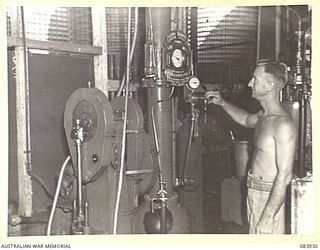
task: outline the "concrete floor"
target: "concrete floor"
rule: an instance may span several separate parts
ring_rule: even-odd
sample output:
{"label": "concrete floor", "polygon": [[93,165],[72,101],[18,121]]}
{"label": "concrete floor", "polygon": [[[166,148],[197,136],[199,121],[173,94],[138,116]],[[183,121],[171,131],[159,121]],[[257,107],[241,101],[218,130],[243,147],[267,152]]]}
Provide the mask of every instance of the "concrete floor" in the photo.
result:
{"label": "concrete floor", "polygon": [[220,194],[213,194],[208,192],[204,192],[204,203],[203,207],[204,227],[203,225],[204,230],[204,234],[248,234],[248,224],[241,225],[236,224],[238,223],[232,222],[227,222],[222,220],[221,215],[221,203]]}

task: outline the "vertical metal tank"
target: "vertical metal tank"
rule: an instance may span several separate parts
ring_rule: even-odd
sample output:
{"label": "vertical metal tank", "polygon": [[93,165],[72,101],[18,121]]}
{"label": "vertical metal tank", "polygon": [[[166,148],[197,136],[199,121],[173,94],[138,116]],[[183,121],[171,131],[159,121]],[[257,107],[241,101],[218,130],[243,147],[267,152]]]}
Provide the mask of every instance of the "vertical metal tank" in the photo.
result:
{"label": "vertical metal tank", "polygon": [[[153,104],[155,125],[160,151],[159,156],[162,176],[162,181],[166,183],[167,197],[167,209],[171,212],[173,220],[172,225],[168,228],[167,233],[190,233],[190,224],[186,209],[179,203],[177,194],[173,189],[173,182],[174,180],[172,158],[173,160],[172,145],[172,99],[162,102],[158,102],[169,97],[172,89],[170,85],[165,80],[162,70],[163,66],[162,57],[162,47],[166,40],[166,36],[171,31],[170,14],[170,8],[146,8],[147,15],[146,22],[152,30],[152,37],[154,46],[155,62],[155,76],[150,82],[150,84],[146,84],[147,90],[147,101],[148,123],[148,133],[153,136],[153,126],[151,120],[150,111]],[[146,233],[146,224],[155,224],[159,223],[160,216],[150,223],[144,221],[146,213],[150,212],[150,204],[152,199],[157,196],[158,185],[155,185],[153,189],[149,194],[145,195],[143,201],[141,201],[140,215],[136,218],[135,227],[136,233]]]}

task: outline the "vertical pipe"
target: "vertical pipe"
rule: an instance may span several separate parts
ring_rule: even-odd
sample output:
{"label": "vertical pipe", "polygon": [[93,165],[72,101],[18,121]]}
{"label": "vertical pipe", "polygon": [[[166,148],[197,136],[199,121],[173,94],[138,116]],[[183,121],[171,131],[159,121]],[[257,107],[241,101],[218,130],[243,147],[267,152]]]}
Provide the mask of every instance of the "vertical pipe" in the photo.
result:
{"label": "vertical pipe", "polygon": [[113,234],[117,234],[118,220],[119,213],[120,209],[121,194],[122,192],[124,173],[124,167],[125,155],[126,141],[127,137],[126,136],[127,125],[128,113],[128,100],[129,96],[130,68],[130,53],[131,31],[131,7],[129,7],[128,10],[128,24],[127,33],[128,31],[127,38],[127,57],[126,72],[126,76],[125,80],[126,80],[125,92],[124,115],[123,128],[122,132],[121,153],[121,159],[118,184],[116,201],[114,213],[113,232]]}
{"label": "vertical pipe", "polygon": [[82,205],[82,173],[81,156],[81,144],[80,140],[77,140],[76,142],[77,160],[78,184],[78,216],[79,222],[81,221],[83,216]]}
{"label": "vertical pipe", "polygon": [[177,148],[176,135],[176,128],[177,110],[177,100],[174,98],[172,98],[172,165],[173,171],[172,171],[174,176],[173,177],[175,180],[175,177],[178,177],[178,175],[176,175],[177,171],[177,159],[176,152]]}
{"label": "vertical pipe", "polygon": [[[306,105],[304,96],[302,96],[300,101],[300,111],[299,128],[300,126],[299,133],[299,157],[299,164],[298,173],[299,177],[303,177],[304,176],[305,160],[305,144],[306,140],[305,139],[306,135],[305,124],[305,107]],[[302,88],[302,95],[304,95],[304,93],[303,91],[305,91],[304,85],[303,83]]]}
{"label": "vertical pipe", "polygon": [[199,64],[195,63],[198,61],[198,52],[197,45],[198,47],[197,38],[197,9],[196,7],[192,7],[190,11],[191,11],[191,21],[190,19],[191,25],[191,40],[190,38],[191,44],[191,49],[193,52],[192,57],[192,62],[193,66],[192,71],[193,69],[193,74],[197,75],[197,65]]}
{"label": "vertical pipe", "polygon": [[[155,127],[157,131],[157,135],[159,144],[162,175],[163,180],[167,185],[168,194],[173,190],[173,178],[172,155],[172,99],[170,99],[165,102],[161,102],[154,105],[154,113]],[[167,98],[170,94],[172,88],[166,87],[152,87],[148,89],[147,97],[148,101],[148,111],[150,108],[155,102]],[[152,131],[152,124],[149,117],[149,131]]]}
{"label": "vertical pipe", "polygon": [[[158,86],[149,87],[147,91],[147,97],[148,111],[151,107],[155,102],[165,99],[170,95],[171,87],[165,86],[166,84],[162,71],[162,47],[166,40],[166,36],[170,31],[170,8],[150,8],[151,17],[149,17],[152,22],[153,31],[156,48],[157,82]],[[167,190],[169,194],[173,189],[173,169],[172,162],[173,158],[172,151],[172,99],[170,99],[165,102],[160,102],[154,106],[154,113],[155,125],[159,142],[160,154],[160,158],[162,170],[162,176],[163,180],[167,185]],[[152,132],[152,124],[150,114],[149,115],[148,130]]]}
{"label": "vertical pipe", "polygon": [[290,16],[289,9],[286,8],[285,10],[287,11],[285,11],[286,19],[285,31],[286,33],[286,40],[288,41],[289,39],[290,25],[289,26],[290,22]]}
{"label": "vertical pipe", "polygon": [[[275,60],[278,61],[280,52],[281,50],[281,39],[282,41],[281,32],[281,25],[282,21],[281,20],[282,14],[282,10],[281,6],[276,6],[276,12],[275,29]],[[280,92],[280,96],[279,97],[281,103],[282,101],[282,89]]]}
{"label": "vertical pipe", "polygon": [[167,232],[166,223],[167,225],[166,220],[166,205],[164,201],[161,201],[161,205],[160,218],[160,234],[166,234]]}
{"label": "vertical pipe", "polygon": [[[27,82],[28,80],[28,59],[26,51],[26,47],[20,46],[22,47],[16,47],[14,53],[15,74],[16,94],[16,123],[17,135],[16,139],[17,147],[17,157],[18,179],[19,212],[20,215],[28,216],[32,216],[32,185],[31,176],[29,176],[31,164],[27,164],[31,161],[28,138],[29,124],[30,120],[28,117],[30,114],[28,110],[29,86]],[[16,37],[16,38],[21,37],[22,27],[24,24],[22,20],[23,19],[20,7],[16,7],[12,13],[12,35]]]}
{"label": "vertical pipe", "polygon": [[22,5],[21,7],[21,20],[22,32],[23,50],[24,66],[25,96],[26,127],[26,151],[27,163],[26,161],[27,169],[27,173],[31,173],[32,168],[31,155],[31,137],[30,110],[30,88],[29,83],[28,62],[28,49],[26,43],[26,33],[25,26],[24,9]]}
{"label": "vertical pipe", "polygon": [[261,7],[259,7],[258,10],[258,18],[257,33],[257,42],[256,63],[258,63],[260,56],[260,48],[261,32]]}
{"label": "vertical pipe", "polygon": [[[188,166],[190,153],[192,141],[194,130],[195,125],[195,121],[194,117],[192,117],[191,122],[190,132],[188,140],[187,148],[185,154],[184,162],[183,167],[182,177],[184,182],[187,180],[187,168]],[[193,103],[192,105],[194,105]]]}
{"label": "vertical pipe", "polygon": [[280,54],[281,36],[281,10],[282,12],[281,6],[276,6],[276,12],[275,29],[275,60],[278,60],[279,52]]}
{"label": "vertical pipe", "polygon": [[170,8],[165,7],[167,8],[161,7],[163,8],[150,8],[150,12],[151,16],[150,18],[152,22],[154,41],[156,44],[156,56],[157,74],[158,78],[160,81],[164,81],[164,77],[162,73],[162,49],[163,44],[165,43],[167,34],[169,33],[171,29],[170,22]]}

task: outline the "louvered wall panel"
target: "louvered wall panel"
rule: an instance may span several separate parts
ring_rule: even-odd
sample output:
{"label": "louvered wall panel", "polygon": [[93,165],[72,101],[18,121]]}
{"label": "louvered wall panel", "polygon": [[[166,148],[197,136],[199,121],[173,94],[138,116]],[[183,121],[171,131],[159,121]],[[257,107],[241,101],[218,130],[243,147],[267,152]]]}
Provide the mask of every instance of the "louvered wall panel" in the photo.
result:
{"label": "louvered wall panel", "polygon": [[[234,65],[236,61],[242,60],[248,56],[248,52],[251,55],[256,52],[257,8],[255,7],[234,7],[227,12],[226,10],[220,10],[216,8],[198,8],[198,22],[197,33],[198,50],[209,52],[204,54],[200,53],[198,57],[198,62],[203,62],[203,58],[207,60],[211,57],[213,62],[217,62],[221,61],[225,64]],[[225,48],[222,52],[221,48]],[[223,17],[220,15],[224,13]]]}
{"label": "louvered wall panel", "polygon": [[[106,9],[107,35],[108,56],[109,72],[109,79],[121,79],[123,75],[125,68],[126,64],[127,46],[127,40],[128,30],[127,26],[128,18],[128,8],[119,8],[111,7]],[[131,67],[131,71],[132,79],[137,80],[142,77],[143,73],[143,58],[145,35],[145,31],[144,8],[139,8],[138,30],[135,49],[134,52]],[[131,32],[131,40],[133,39],[134,29],[134,8],[130,8],[132,9]]]}
{"label": "louvered wall panel", "polygon": [[[36,6],[32,7],[26,6],[28,7],[24,7],[24,13],[26,33],[26,38],[38,41],[56,41],[74,44],[85,44],[92,45],[92,31],[91,12],[90,8],[80,8],[58,7],[51,6],[45,7]],[[17,7],[7,7],[6,11],[7,21],[7,33],[9,37],[11,34],[11,14]],[[16,36],[22,37],[21,33]]]}
{"label": "louvered wall panel", "polygon": [[255,65],[257,42],[257,31],[258,7],[234,6],[228,6],[226,7],[203,7],[199,8],[195,11],[190,8],[188,10],[188,33],[190,40],[196,38],[196,47],[193,47],[196,60],[197,74],[202,81],[210,83],[225,84],[231,84],[246,83],[250,78]]}

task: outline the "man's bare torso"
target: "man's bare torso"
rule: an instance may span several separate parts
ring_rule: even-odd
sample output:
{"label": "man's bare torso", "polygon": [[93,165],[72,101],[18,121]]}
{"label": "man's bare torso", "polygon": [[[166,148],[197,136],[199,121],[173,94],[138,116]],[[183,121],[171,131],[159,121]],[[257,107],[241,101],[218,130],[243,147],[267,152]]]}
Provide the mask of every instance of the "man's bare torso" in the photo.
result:
{"label": "man's bare torso", "polygon": [[276,114],[264,116],[261,114],[257,123],[255,132],[254,136],[255,150],[252,161],[251,166],[251,173],[255,175],[271,178],[275,178],[277,174],[277,168],[275,154],[275,134],[277,126],[282,122],[289,119],[292,120],[289,114],[283,109],[278,109],[280,110]]}

